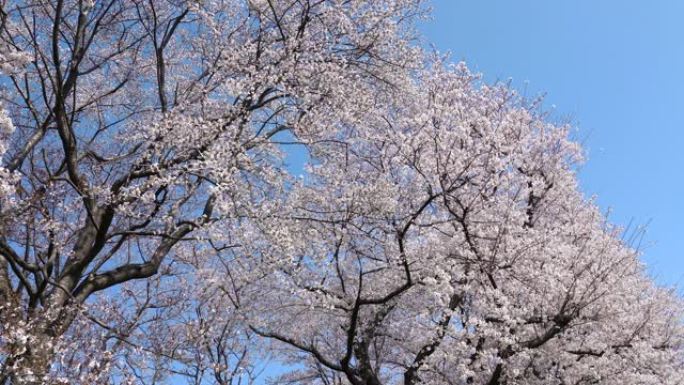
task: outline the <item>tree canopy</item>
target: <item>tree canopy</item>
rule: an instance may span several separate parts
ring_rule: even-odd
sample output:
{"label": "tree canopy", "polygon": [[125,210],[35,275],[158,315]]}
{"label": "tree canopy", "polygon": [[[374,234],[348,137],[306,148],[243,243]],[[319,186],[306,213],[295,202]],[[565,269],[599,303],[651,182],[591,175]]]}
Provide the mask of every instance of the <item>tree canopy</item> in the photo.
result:
{"label": "tree canopy", "polygon": [[[682,301],[674,292],[654,284],[639,261],[639,251],[578,188],[575,171],[583,150],[570,137],[570,127],[550,121],[536,102],[523,99],[507,84],[487,84],[461,64],[421,49],[414,22],[429,13],[419,0],[147,0],[0,0],[0,328],[0,384],[254,384],[267,358],[286,364],[285,374],[271,380],[278,384],[418,385],[460,384],[682,384]],[[292,151],[308,154],[303,174],[286,164]]]}

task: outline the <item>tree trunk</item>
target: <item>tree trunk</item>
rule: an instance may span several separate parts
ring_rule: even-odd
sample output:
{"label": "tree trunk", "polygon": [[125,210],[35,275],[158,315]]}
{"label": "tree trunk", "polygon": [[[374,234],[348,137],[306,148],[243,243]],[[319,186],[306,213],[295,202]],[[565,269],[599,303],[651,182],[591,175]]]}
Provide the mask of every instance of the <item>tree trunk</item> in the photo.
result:
{"label": "tree trunk", "polygon": [[8,380],[10,385],[29,385],[52,384],[48,378],[51,363],[55,356],[54,342],[55,338],[48,333],[47,325],[43,322],[28,329],[25,333],[21,333],[21,329],[17,329],[17,335],[23,334],[29,337],[26,339],[19,337],[15,343],[10,346],[10,351],[14,354],[5,362],[3,375],[0,379],[0,385],[6,385]]}
{"label": "tree trunk", "polygon": [[26,352],[16,358],[14,365],[15,367],[10,374],[10,384],[15,385],[40,385],[50,383],[47,379],[49,372],[50,364],[54,355],[54,352],[51,341],[53,339],[44,335],[35,336],[35,341],[27,344],[27,348]]}

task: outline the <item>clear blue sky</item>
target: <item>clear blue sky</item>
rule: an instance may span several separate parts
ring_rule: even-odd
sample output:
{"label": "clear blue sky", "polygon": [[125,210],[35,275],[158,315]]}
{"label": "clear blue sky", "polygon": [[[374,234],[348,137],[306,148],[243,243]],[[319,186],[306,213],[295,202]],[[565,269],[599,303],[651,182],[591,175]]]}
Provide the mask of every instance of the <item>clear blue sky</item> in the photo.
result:
{"label": "clear blue sky", "polygon": [[652,274],[662,283],[684,285],[684,1],[676,0],[637,1],[633,0],[432,0],[433,19],[420,25],[426,39],[440,51],[450,51],[454,60],[464,60],[475,71],[484,73],[486,81],[513,79],[513,87],[521,91],[527,88],[527,95],[546,94],[545,104],[549,109],[555,104],[554,115],[558,120],[569,119],[578,128],[577,137],[583,140],[588,156],[580,171],[581,188],[589,195],[596,194],[601,208],[612,208],[613,223],[626,224],[632,219],[641,225],[649,222],[645,239],[644,258]]}

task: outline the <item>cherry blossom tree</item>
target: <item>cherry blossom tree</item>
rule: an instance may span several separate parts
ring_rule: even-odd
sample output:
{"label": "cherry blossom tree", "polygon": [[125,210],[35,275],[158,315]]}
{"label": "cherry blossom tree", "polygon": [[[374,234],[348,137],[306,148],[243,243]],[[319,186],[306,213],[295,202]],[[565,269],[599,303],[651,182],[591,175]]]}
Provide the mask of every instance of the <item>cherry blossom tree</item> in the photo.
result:
{"label": "cherry blossom tree", "polygon": [[[227,311],[213,315],[223,296],[203,294],[197,273],[213,263],[200,257],[236,246],[227,238],[212,238],[213,228],[226,228],[257,215],[288,186],[280,141],[308,143],[347,115],[360,115],[375,95],[389,92],[419,60],[419,50],[413,46],[412,20],[424,10],[415,0],[345,1],[274,1],[210,0],[206,1],[78,0],[36,1],[1,1],[2,80],[0,138],[5,152],[2,171],[2,233],[0,237],[0,302],[1,306],[0,383],[33,384],[42,383],[159,382],[172,372],[199,383],[208,379],[224,385],[250,377],[243,347],[251,334],[240,331]],[[28,58],[21,66],[7,53]]]}
{"label": "cherry blossom tree", "polygon": [[[658,287],[645,273],[637,252],[578,189],[575,172],[582,150],[569,136],[569,127],[551,124],[534,102],[523,101],[507,85],[486,85],[464,67],[424,54],[418,47],[412,23],[425,11],[419,0],[158,0],[0,0],[0,156],[0,384],[253,384],[268,356],[292,367],[274,383],[377,385],[402,384],[682,384],[682,302],[673,292]],[[303,177],[286,166],[287,153],[292,146],[310,156]]]}
{"label": "cherry blossom tree", "polygon": [[656,287],[644,272],[636,251],[620,238],[619,229],[608,224],[595,205],[578,191],[574,169],[582,154],[577,144],[568,139],[569,127],[553,125],[504,85],[484,85],[462,65],[453,67],[437,62],[427,66],[413,87],[407,87],[387,107],[378,102],[378,115],[348,126],[345,143],[316,146],[307,179],[299,181],[279,210],[286,213],[279,226],[259,225],[243,233],[251,242],[249,255],[260,255],[264,260],[234,274],[250,278],[256,291],[247,307],[252,331],[290,348],[287,358],[305,367],[283,376],[277,383],[330,384],[678,384],[682,382],[682,303],[672,292]]}

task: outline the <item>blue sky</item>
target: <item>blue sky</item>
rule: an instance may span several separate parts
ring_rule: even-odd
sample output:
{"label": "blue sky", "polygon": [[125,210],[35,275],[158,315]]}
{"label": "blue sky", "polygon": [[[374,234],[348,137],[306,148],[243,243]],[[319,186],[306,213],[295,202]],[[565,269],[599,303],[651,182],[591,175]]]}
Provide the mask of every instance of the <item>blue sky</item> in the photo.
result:
{"label": "blue sky", "polygon": [[684,286],[684,131],[684,1],[588,0],[432,0],[433,19],[420,25],[426,40],[440,51],[450,51],[454,61],[464,60],[473,71],[482,72],[487,81],[512,79],[514,88],[531,96],[544,92],[546,108],[553,110],[553,118],[562,121],[569,120],[577,129],[576,136],[584,143],[588,159],[579,172],[582,188],[589,195],[596,194],[602,209],[612,208],[612,222],[625,225],[632,220],[638,224],[648,224],[643,245],[644,257],[651,272],[662,284]]}

